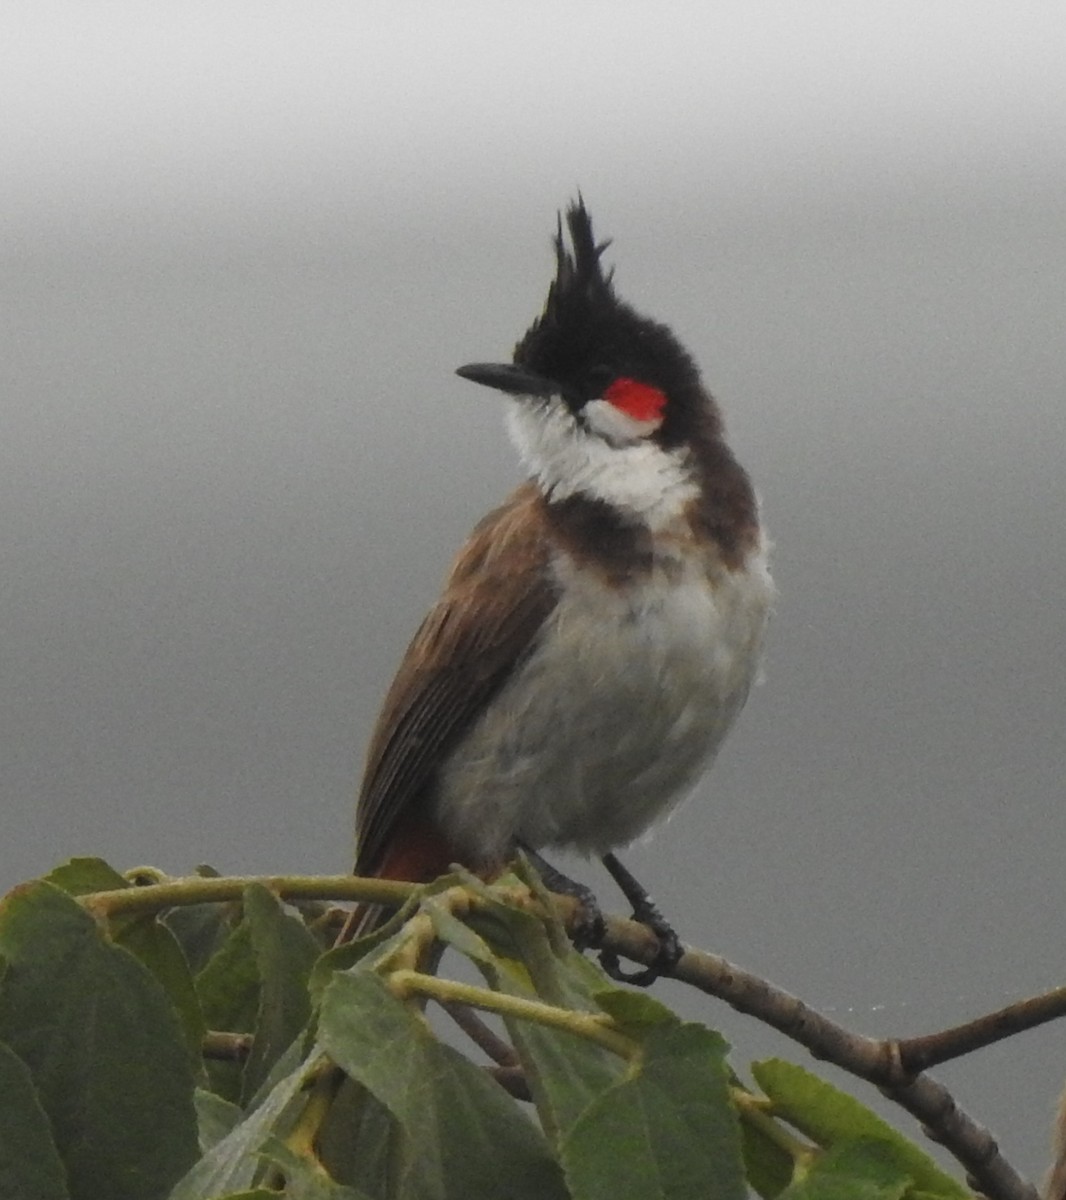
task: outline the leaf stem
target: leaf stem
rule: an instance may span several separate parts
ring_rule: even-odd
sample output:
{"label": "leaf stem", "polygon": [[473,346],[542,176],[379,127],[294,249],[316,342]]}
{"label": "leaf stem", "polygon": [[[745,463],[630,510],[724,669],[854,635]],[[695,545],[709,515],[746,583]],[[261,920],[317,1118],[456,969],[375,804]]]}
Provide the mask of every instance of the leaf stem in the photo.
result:
{"label": "leaf stem", "polygon": [[742,1121],[758,1131],[768,1140],[786,1152],[798,1167],[808,1165],[816,1156],[815,1148],[796,1137],[779,1121],[772,1116],[772,1104],[764,1098],[755,1095],[743,1088],[734,1086],[730,1091],[732,1101]]}
{"label": "leaf stem", "polygon": [[411,993],[417,993],[440,1001],[459,1002],[481,1010],[532,1021],[550,1027],[566,1031],[594,1042],[629,1061],[639,1058],[641,1049],[638,1043],[618,1031],[610,1017],[604,1014],[565,1010],[542,1002],[502,993],[401,968],[387,975],[388,986],[401,998]]}
{"label": "leaf stem", "polygon": [[328,1064],[315,1079],[302,1112],[289,1134],[284,1140],[289,1149],[308,1161],[321,1172],[322,1166],[318,1159],[315,1143],[319,1132],[329,1112],[337,1092],[345,1077],[336,1065]]}

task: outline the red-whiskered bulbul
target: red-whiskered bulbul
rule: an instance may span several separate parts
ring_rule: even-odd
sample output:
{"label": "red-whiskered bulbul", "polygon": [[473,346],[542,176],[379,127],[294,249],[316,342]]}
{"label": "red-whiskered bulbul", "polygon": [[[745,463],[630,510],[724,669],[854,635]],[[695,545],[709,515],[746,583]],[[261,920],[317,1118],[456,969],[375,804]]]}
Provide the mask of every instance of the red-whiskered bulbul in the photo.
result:
{"label": "red-whiskered bulbul", "polygon": [[511,364],[471,364],[457,373],[504,395],[511,433],[530,478],[478,524],[456,557],[442,592],[407,649],[372,735],[358,807],[357,874],[427,882],[456,862],[486,876],[500,870],[519,848],[565,847],[618,864],[610,852],[633,841],[675,804],[706,770],[744,703],[755,675],[773,591],[756,498],[747,475],[727,446],[720,414],[693,361],[666,326],[646,318],[617,297],[581,198],[567,211],[568,247],[560,219],[555,241],[556,271],[543,312],[517,344]]}

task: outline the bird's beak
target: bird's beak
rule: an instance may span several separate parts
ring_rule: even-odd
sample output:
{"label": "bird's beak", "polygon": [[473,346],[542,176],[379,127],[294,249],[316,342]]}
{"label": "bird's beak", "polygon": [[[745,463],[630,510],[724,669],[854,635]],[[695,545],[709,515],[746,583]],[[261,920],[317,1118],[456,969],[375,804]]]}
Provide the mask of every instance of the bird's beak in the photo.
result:
{"label": "bird's beak", "polygon": [[513,364],[474,363],[462,366],[455,371],[461,377],[512,395],[546,397],[559,391],[558,385],[552,381]]}

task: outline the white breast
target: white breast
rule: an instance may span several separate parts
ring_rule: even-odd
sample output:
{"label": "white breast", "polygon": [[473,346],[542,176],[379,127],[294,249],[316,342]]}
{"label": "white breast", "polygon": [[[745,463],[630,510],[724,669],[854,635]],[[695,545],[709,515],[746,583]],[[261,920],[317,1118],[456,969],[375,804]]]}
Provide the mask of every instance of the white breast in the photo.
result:
{"label": "white breast", "polygon": [[562,594],[535,652],[500,693],[445,766],[438,795],[439,816],[470,863],[503,861],[518,839],[534,848],[562,844],[597,855],[634,840],[681,798],[708,765],[743,704],[757,670],[760,646],[773,591],[762,547],[740,571],[717,569],[709,576],[705,559],[694,555],[664,561],[640,584],[623,592],[561,557],[555,565]]}

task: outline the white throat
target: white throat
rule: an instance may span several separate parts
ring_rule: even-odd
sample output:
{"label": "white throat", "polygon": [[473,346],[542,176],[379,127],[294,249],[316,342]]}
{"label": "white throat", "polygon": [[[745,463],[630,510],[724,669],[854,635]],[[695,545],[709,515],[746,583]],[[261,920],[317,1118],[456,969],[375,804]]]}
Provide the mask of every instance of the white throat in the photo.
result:
{"label": "white throat", "polygon": [[680,517],[686,505],[698,496],[698,487],[683,449],[667,451],[647,437],[624,445],[614,444],[582,427],[562,401],[553,397],[547,403],[518,397],[509,403],[508,428],[524,464],[548,497],[559,501],[579,492],[639,516],[652,530],[670,525]]}

